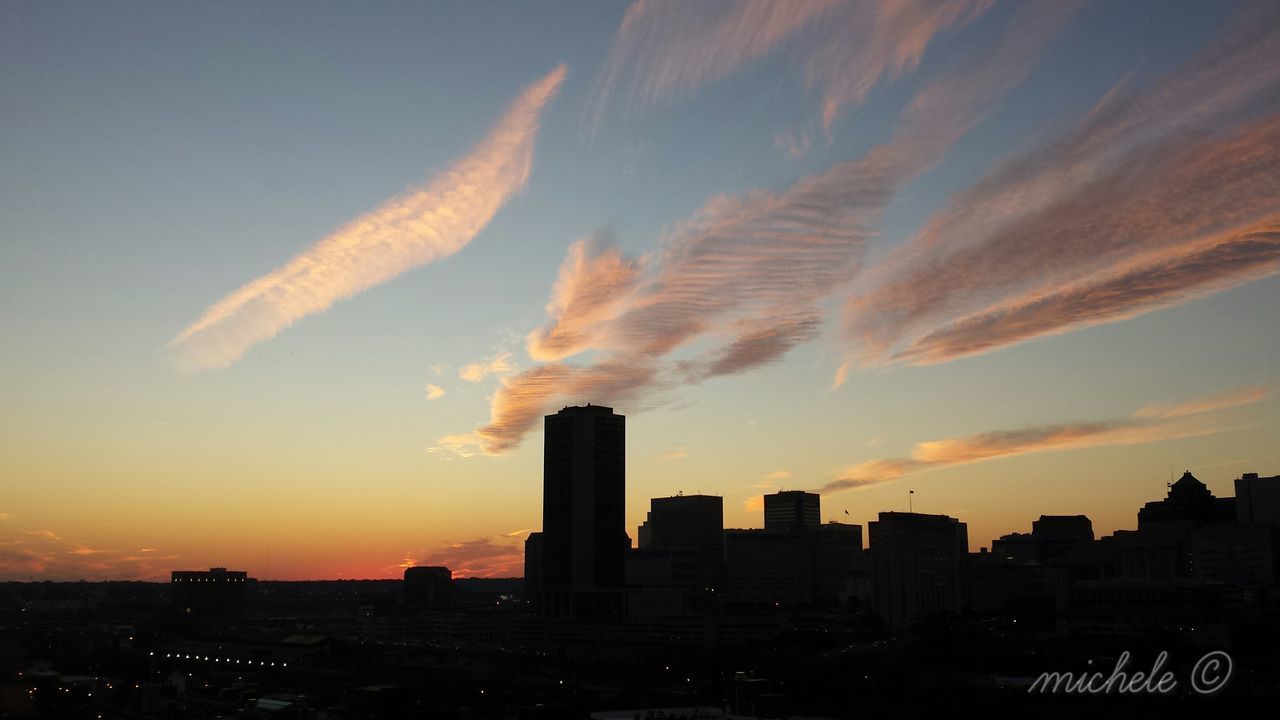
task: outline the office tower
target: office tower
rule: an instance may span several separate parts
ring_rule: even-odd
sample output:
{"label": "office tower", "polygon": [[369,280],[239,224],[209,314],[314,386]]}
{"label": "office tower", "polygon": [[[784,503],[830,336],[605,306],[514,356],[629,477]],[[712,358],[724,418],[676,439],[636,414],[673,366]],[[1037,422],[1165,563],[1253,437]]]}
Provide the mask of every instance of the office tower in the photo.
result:
{"label": "office tower", "polygon": [[587,405],[582,407],[567,407],[545,419],[542,555],[543,613],[561,616],[614,616],[620,607],[620,596],[614,597],[624,585],[624,557],[631,544],[625,530],[625,418],[608,407]]}
{"label": "office tower", "polygon": [[441,566],[416,566],[405,569],[402,589],[405,603],[431,609],[448,607],[453,602],[453,592],[452,573],[449,568]]}
{"label": "office tower", "polygon": [[869,531],[877,609],[891,628],[903,628],[934,616],[956,614],[961,611],[962,581],[962,565],[968,551],[966,524],[948,516],[895,512],[881,512],[877,520],[869,523]]}
{"label": "office tower", "polygon": [[820,524],[820,498],[819,494],[800,491],[782,491],[777,493],[764,495],[765,520],[764,518],[765,530],[778,531],[801,531],[807,528],[817,528]]}
{"label": "office tower", "polygon": [[724,567],[723,499],[718,496],[696,495],[676,495],[678,496],[651,499],[651,508],[644,524],[638,529],[640,549],[683,551],[691,553],[696,565],[694,586],[711,591],[722,586]]}
{"label": "office tower", "polygon": [[1244,525],[1270,525],[1280,527],[1280,476],[1259,477],[1258,473],[1244,473],[1242,477],[1235,480],[1237,523]]}
{"label": "office tower", "polygon": [[170,591],[172,605],[185,613],[213,617],[225,617],[239,614],[243,609],[246,592],[247,573],[243,571],[229,571],[225,568],[216,567],[206,571],[172,571]]}

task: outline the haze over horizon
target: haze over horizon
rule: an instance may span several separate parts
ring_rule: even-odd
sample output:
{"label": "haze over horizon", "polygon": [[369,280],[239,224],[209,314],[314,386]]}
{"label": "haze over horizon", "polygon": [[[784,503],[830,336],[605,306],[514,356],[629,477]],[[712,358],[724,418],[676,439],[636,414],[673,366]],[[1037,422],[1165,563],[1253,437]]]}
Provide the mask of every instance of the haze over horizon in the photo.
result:
{"label": "haze over horizon", "polygon": [[606,404],[627,416],[627,526],[633,538],[652,497],[698,492],[725,496],[725,527],[760,527],[760,494],[783,488],[822,491],[823,519],[865,523],[892,509],[947,514],[967,522],[972,550],[1045,514],[1088,514],[1098,535],[1136,526],[1136,511],[1187,469],[1224,497],[1242,473],[1280,474],[1280,339],[1274,314],[1280,294],[1280,6],[1273,2],[847,1],[639,2],[513,6],[459,2],[284,5],[169,3],[6,3],[0,12],[0,196],[0,580],[163,579],[171,569],[228,566],[262,579],[395,578],[409,565],[449,565],[458,576],[519,576],[524,536],[541,525],[542,417],[567,405]]}

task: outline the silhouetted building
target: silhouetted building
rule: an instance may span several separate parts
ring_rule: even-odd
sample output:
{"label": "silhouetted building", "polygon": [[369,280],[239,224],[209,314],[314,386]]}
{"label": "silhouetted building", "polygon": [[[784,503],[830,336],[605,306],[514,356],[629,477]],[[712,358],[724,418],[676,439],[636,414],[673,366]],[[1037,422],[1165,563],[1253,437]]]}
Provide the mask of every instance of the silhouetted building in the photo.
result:
{"label": "silhouetted building", "polygon": [[1033,521],[1031,533],[1010,533],[993,540],[991,548],[992,559],[1026,565],[1060,564],[1079,548],[1087,546],[1094,540],[1091,520],[1085,515],[1059,516],[1042,515],[1038,520]]}
{"label": "silhouetted building", "polygon": [[1236,521],[1235,498],[1216,498],[1209,489],[1188,470],[1175,482],[1170,485],[1167,497],[1163,500],[1149,502],[1138,512],[1138,529],[1182,533],[1204,524]]}
{"label": "silhouetted building", "polygon": [[225,617],[238,614],[243,610],[246,591],[247,573],[243,571],[230,571],[225,568],[216,567],[206,571],[172,571],[170,590],[172,604],[182,612],[209,617]]}
{"label": "silhouetted building", "polygon": [[420,607],[435,609],[447,607],[453,603],[453,582],[451,569],[441,566],[415,566],[405,569],[403,584],[403,596],[406,603]]}
{"label": "silhouetted building", "polygon": [[1161,580],[1190,575],[1189,554],[1185,557],[1182,551],[1183,540],[1170,532],[1119,530],[1113,534],[1099,539],[1073,557],[1072,566],[1077,577],[1090,580],[1127,579]]}
{"label": "silhouetted building", "polygon": [[625,418],[607,407],[589,405],[582,407],[567,407],[545,418],[543,520],[542,537],[542,612],[558,616],[616,616],[622,612],[621,590],[624,584],[624,557],[631,544],[625,530]]}
{"label": "silhouetted building", "polygon": [[723,498],[718,496],[696,495],[651,498],[651,508],[644,523],[638,529],[639,549],[688,551],[693,554],[695,565],[693,576],[689,581],[688,587],[693,590],[712,592],[723,587],[724,563]]}
{"label": "silhouetted building", "polygon": [[1004,535],[992,541],[991,553],[995,559],[1002,561],[1025,565],[1039,565],[1041,557],[1039,544],[1034,540],[1031,534],[1014,532]]}
{"label": "silhouetted building", "polygon": [[1091,521],[1086,515],[1042,515],[1038,520],[1033,521],[1031,537],[1038,548],[1040,562],[1056,562],[1065,560],[1076,549],[1089,544],[1095,539]]}
{"label": "silhouetted building", "polygon": [[[731,603],[774,607],[815,604],[828,607],[843,604],[851,597],[865,598],[869,593],[869,573],[862,551],[862,529],[859,525],[836,523],[818,524],[818,494],[794,491],[765,496],[765,529],[737,529],[724,531],[726,597]],[[769,513],[772,506],[774,514],[771,527]]]}
{"label": "silhouetted building", "polygon": [[876,520],[869,524],[876,606],[886,623],[893,628],[906,627],[934,616],[958,614],[962,608],[962,569],[968,549],[966,524],[948,516],[895,512],[881,512]]}
{"label": "silhouetted building", "polygon": [[854,524],[829,522],[805,533],[806,543],[812,558],[812,577],[814,603],[825,606],[845,605],[852,597],[861,601],[870,598],[870,570],[863,549],[862,526]]}
{"label": "silhouetted building", "polygon": [[542,576],[543,568],[543,536],[541,532],[531,532],[526,539],[524,549],[525,553],[524,560],[524,596],[526,600],[536,602],[543,590]]}
{"label": "silhouetted building", "polygon": [[820,524],[820,498],[819,494],[800,491],[782,491],[777,493],[764,495],[764,526],[766,530],[777,531],[801,531],[807,528],[817,528]]}
{"label": "silhouetted building", "polygon": [[1259,477],[1258,473],[1246,473],[1240,478],[1235,480],[1235,502],[1237,522],[1243,525],[1268,525],[1280,527],[1280,476]]}

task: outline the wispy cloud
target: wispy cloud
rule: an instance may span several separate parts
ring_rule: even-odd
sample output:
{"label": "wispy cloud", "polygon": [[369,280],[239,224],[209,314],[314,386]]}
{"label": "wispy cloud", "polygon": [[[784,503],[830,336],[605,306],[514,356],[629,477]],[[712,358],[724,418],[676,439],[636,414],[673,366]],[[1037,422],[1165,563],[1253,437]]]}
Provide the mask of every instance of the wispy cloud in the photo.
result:
{"label": "wispy cloud", "polygon": [[792,130],[775,131],[773,139],[774,148],[784,153],[791,159],[797,159],[804,156],[808,151],[811,145],[811,137],[805,133],[798,133]]}
{"label": "wispy cloud", "polygon": [[1181,417],[1228,409],[1252,404],[1262,401],[1270,395],[1271,388],[1263,386],[1238,388],[1214,395],[1198,398],[1183,403],[1150,405],[1142,408],[1135,413],[1134,418],[1155,419],[1164,419]]}
{"label": "wispy cloud", "polygon": [[[1012,15],[1004,34],[989,53],[953,67],[925,87],[906,109],[892,141],[777,192],[761,191],[712,198],[696,213],[665,234],[655,252],[630,259],[600,237],[576,242],[569,250],[548,305],[548,322],[526,338],[530,357],[548,362],[507,378],[492,398],[490,423],[476,432],[486,453],[508,451],[549,412],[567,403],[630,404],[642,397],[652,406],[655,391],[747,371],[779,360],[794,347],[817,337],[824,317],[822,302],[847,284],[858,271],[867,242],[875,236],[884,208],[903,185],[934,165],[1009,90],[1021,82],[1074,13],[1074,3],[1029,4]],[[571,364],[563,360],[586,352],[594,353],[590,364]]]}
{"label": "wispy cloud", "polygon": [[557,363],[539,366],[502,380],[502,384],[491,400],[490,422],[472,435],[486,453],[497,454],[513,449],[528,432],[537,427],[543,416],[557,409],[560,404],[568,403],[627,404],[640,407],[642,390],[652,390],[658,383],[656,367],[617,360],[597,363],[589,366],[575,366]]}
{"label": "wispy cloud", "polygon": [[156,549],[143,549],[134,553],[106,548],[97,548],[66,538],[62,534],[49,530],[12,530],[0,535],[0,580],[26,580],[32,578],[55,581],[124,579],[159,580],[164,578],[178,556],[160,554]]}
{"label": "wispy cloud", "polygon": [[1224,427],[1212,413],[1258,402],[1266,397],[1267,392],[1258,388],[1241,388],[1163,408],[1150,407],[1141,409],[1128,418],[1094,422],[1046,425],[1014,430],[993,431],[917,443],[908,457],[880,459],[865,462],[847,469],[820,489],[823,494],[887,482],[922,471],[1038,452],[1105,446],[1142,444],[1175,438],[1209,434],[1221,431]]}
{"label": "wispy cloud", "polygon": [[896,359],[920,365],[944,362],[963,356],[978,354],[1037,337],[1060,334],[1098,324],[1114,322],[1185,302],[1280,272],[1280,215],[1255,229],[1229,234],[1229,238],[1204,249],[1175,253],[1145,266],[1051,292],[1041,297],[1019,298],[999,307],[965,317],[929,332],[892,356]]}
{"label": "wispy cloud", "polygon": [[524,187],[529,176],[540,113],[562,83],[567,69],[562,65],[521,93],[483,142],[423,187],[407,192],[346,225],[274,271],[255,280],[220,300],[167,345],[180,368],[194,371],[224,367],[236,362],[251,346],[271,338],[297,320],[389,280],[406,271],[456,253],[486,226],[506,200]]}
{"label": "wispy cloud", "polygon": [[526,339],[529,356],[538,361],[556,361],[575,354],[592,346],[598,340],[593,336],[603,324],[612,320],[625,309],[624,300],[641,278],[645,260],[628,258],[613,245],[609,236],[603,233],[573,243],[563,261],[546,310],[548,317],[556,319],[553,325],[532,331]]}
{"label": "wispy cloud", "polygon": [[628,114],[697,90],[732,73],[751,60],[764,57],[799,30],[839,5],[833,0],[815,0],[811,2],[777,2],[770,0],[689,3],[669,0],[638,0],[627,9],[588,105],[584,126],[592,134],[602,121],[611,104],[617,104]]}
{"label": "wispy cloud", "polygon": [[762,480],[770,482],[785,480],[793,477],[793,472],[786,470],[777,470],[760,476]]}
{"label": "wispy cloud", "polygon": [[502,352],[490,358],[468,364],[460,368],[458,374],[460,379],[473,383],[480,383],[487,377],[491,375],[507,375],[514,371],[515,367],[510,363],[511,352]]}
{"label": "wispy cloud", "polygon": [[428,383],[425,388],[425,396],[428,401],[432,401],[442,397],[447,393],[444,389],[437,385]]}
{"label": "wispy cloud", "polygon": [[687,458],[689,453],[685,448],[677,446],[662,453],[658,456],[658,460],[678,460]]}
{"label": "wispy cloud", "polygon": [[437,440],[437,444],[428,448],[427,452],[434,454],[447,453],[465,458],[476,455],[481,444],[480,439],[475,433],[459,433],[443,436]]}
{"label": "wispy cloud", "polygon": [[[877,84],[915,69],[935,36],[969,22],[990,8],[993,0],[899,0],[895,2],[865,2],[857,0],[806,0],[800,1],[756,0],[689,2],[674,0],[638,0],[628,8],[588,104],[583,128],[593,135],[611,111],[629,116],[693,93],[783,48],[804,69],[804,83],[821,91],[821,121],[828,130],[844,106],[860,104]],[[793,135],[784,145],[791,151],[802,148]]]}
{"label": "wispy cloud", "polygon": [[1002,164],[958,197],[892,258],[869,274],[871,288],[850,299],[845,308],[845,326],[857,361],[863,364],[943,362],[1035,338],[1122,319],[1188,301],[1277,272],[1280,253],[1275,197],[1280,193],[1280,68],[1280,9],[1268,4],[1253,6],[1187,65],[1139,93],[1121,83],[1067,134]]}
{"label": "wispy cloud", "polygon": [[517,577],[523,575],[523,538],[516,534],[488,537],[457,543],[452,543],[421,553],[422,560],[413,562],[419,565],[449,567],[455,577]]}

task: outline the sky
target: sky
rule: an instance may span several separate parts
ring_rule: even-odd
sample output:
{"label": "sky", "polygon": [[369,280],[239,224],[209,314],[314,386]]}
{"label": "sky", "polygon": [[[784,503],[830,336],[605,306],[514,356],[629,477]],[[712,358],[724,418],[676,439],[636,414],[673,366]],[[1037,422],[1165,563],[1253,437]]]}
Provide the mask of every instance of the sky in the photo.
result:
{"label": "sky", "polygon": [[541,525],[542,417],[570,404],[608,404],[627,417],[627,524],[633,538],[652,497],[694,492],[724,496],[726,527],[762,526],[761,494],[785,488],[822,492],[823,519],[866,523],[889,509],[948,514],[966,521],[972,550],[1045,514],[1088,514],[1098,535],[1136,526],[1136,510],[1187,469],[1224,497],[1242,473],[1280,474],[1280,332],[1280,7],[1273,2],[985,0],[869,2],[259,3],[113,2],[0,2],[0,580],[165,579],[169,570],[229,566],[263,579],[397,578],[407,565],[446,564],[459,576],[521,575],[523,538]]}

